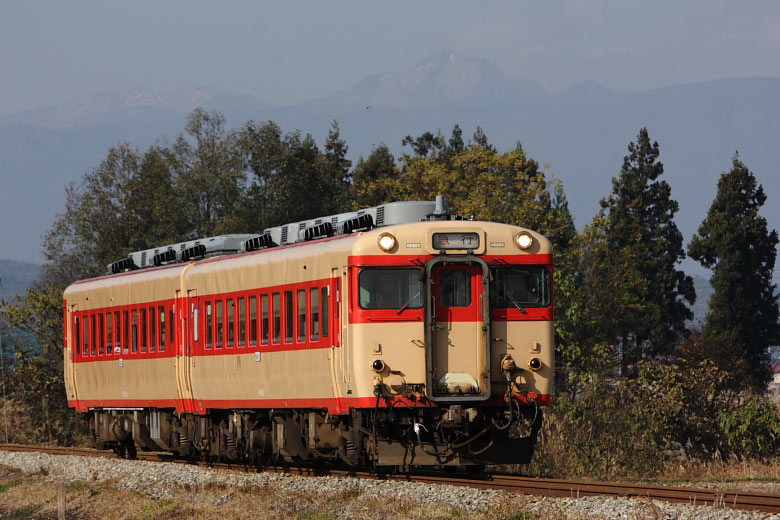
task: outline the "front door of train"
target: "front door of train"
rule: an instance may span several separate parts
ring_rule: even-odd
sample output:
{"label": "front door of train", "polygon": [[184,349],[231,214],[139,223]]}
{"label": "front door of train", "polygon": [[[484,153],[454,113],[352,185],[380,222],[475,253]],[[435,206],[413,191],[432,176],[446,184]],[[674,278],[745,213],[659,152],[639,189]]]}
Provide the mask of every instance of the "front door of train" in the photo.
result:
{"label": "front door of train", "polygon": [[426,319],[427,330],[426,339],[428,371],[428,394],[434,401],[461,401],[484,400],[490,396],[489,335],[490,325],[487,293],[488,267],[483,261],[475,257],[452,258],[438,257],[428,263]]}

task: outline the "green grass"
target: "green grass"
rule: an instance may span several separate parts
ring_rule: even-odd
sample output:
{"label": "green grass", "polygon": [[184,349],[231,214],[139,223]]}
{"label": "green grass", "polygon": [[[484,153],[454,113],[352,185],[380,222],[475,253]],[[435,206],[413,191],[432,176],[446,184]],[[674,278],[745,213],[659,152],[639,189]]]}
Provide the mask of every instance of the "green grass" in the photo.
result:
{"label": "green grass", "polygon": [[133,515],[133,520],[149,520],[155,516],[161,514],[175,504],[172,499],[163,498],[154,501],[153,503],[143,507],[140,511]]}
{"label": "green grass", "polygon": [[20,485],[23,482],[20,480],[15,480],[13,481],[6,482],[4,483],[0,483],[0,493],[6,492],[7,491],[16,486]]}

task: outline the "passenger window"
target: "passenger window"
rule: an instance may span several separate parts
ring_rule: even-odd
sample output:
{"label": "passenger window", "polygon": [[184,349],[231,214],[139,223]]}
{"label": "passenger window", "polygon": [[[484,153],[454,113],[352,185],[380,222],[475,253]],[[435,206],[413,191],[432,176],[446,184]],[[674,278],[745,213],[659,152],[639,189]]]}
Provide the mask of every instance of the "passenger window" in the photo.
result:
{"label": "passenger window", "polygon": [[140,324],[141,352],[145,353],[147,350],[147,330],[146,309],[141,307],[140,312]]}
{"label": "passenger window", "polygon": [[250,304],[250,345],[256,345],[257,341],[257,307],[256,296],[250,296],[249,300]]}
{"label": "passenger window", "polygon": [[81,336],[80,321],[77,315],[74,319],[74,328],[75,334],[73,340],[75,343],[75,350],[77,355],[81,355],[81,342],[80,344]]}
{"label": "passenger window", "polygon": [[165,310],[163,306],[158,306],[160,339],[159,348],[161,352],[165,350]]}
{"label": "passenger window", "polygon": [[131,347],[132,349],[132,353],[137,353],[138,349],[138,321],[137,310],[132,310],[132,329],[131,333],[132,337]]}
{"label": "passenger window", "polygon": [[314,341],[318,340],[319,336],[318,332],[319,326],[319,307],[318,288],[311,288],[310,290],[311,328],[310,340]]}
{"label": "passenger window", "polygon": [[329,291],[327,287],[323,287],[321,290],[322,312],[322,337],[328,337],[329,331],[329,306],[328,295]]}
{"label": "passenger window", "polygon": [[123,313],[123,321],[122,321],[124,333],[123,353],[126,354],[129,352],[129,344],[130,346],[129,337],[129,332],[130,328],[129,323],[129,315],[127,309]]}
{"label": "passenger window", "polygon": [[90,338],[91,346],[91,355],[94,356],[96,355],[97,343],[96,333],[97,323],[97,315],[92,314],[90,319],[91,323],[91,340]]}
{"label": "passenger window", "polygon": [[88,357],[89,353],[89,315],[85,314],[83,317],[83,355]]}
{"label": "passenger window", "polygon": [[273,293],[272,301],[273,323],[273,340],[274,344],[279,343],[281,334],[280,328],[281,324],[280,299],[280,293]]}
{"label": "passenger window", "polygon": [[103,356],[105,352],[104,348],[105,342],[105,333],[104,314],[100,312],[99,316],[99,331],[98,329],[99,336],[99,354]]}
{"label": "passenger window", "polygon": [[115,336],[114,339],[114,353],[118,355],[121,351],[120,349],[121,335],[121,327],[120,312],[115,310],[114,317]]}
{"label": "passenger window", "polygon": [[198,321],[199,309],[200,308],[196,307],[193,310],[193,318],[192,322],[193,336],[193,342],[197,342],[198,340],[198,330],[199,332]]}
{"label": "passenger window", "polygon": [[212,302],[208,301],[206,304],[206,318],[205,316],[206,324],[206,343],[205,348],[210,349],[212,348],[213,335],[212,312]]}
{"label": "passenger window", "polygon": [[238,345],[243,347],[246,343],[246,317],[245,298],[241,296],[238,300],[238,326],[239,330],[238,335]]}
{"label": "passenger window", "polygon": [[285,329],[285,342],[290,343],[293,339],[293,322],[294,318],[293,295],[293,291],[285,291]]}
{"label": "passenger window", "polygon": [[306,291],[303,289],[299,289],[297,293],[298,321],[298,336],[297,341],[306,341]]}
{"label": "passenger window", "polygon": [[149,335],[150,341],[150,345],[149,352],[155,352],[156,346],[156,323],[155,308],[150,306],[148,315],[149,317],[149,326],[150,330]]}
{"label": "passenger window", "polygon": [[235,327],[234,320],[235,311],[234,308],[234,299],[226,299],[227,321],[227,346],[231,348],[234,344]]}
{"label": "passenger window", "polygon": [[113,314],[109,311],[106,315],[106,329],[107,335],[106,350],[106,354],[110,355],[112,351],[113,345]]}
{"label": "passenger window", "polygon": [[174,310],[172,306],[169,310],[169,343],[172,347],[174,345],[175,337],[175,321]]}
{"label": "passenger window", "polygon": [[217,300],[216,303],[216,347],[221,349],[223,341],[223,304],[222,300]]}
{"label": "passenger window", "polygon": [[261,307],[262,333],[261,331],[262,344],[268,344],[269,338],[269,323],[268,294],[261,295]]}

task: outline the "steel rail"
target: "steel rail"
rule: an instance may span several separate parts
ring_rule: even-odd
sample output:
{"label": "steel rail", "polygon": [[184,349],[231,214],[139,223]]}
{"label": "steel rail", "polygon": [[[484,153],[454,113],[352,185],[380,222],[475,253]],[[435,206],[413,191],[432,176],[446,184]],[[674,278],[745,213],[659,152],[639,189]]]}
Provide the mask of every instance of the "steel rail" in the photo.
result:
{"label": "steel rail", "polygon": [[[163,452],[138,452],[138,460],[173,462],[206,466],[215,469],[253,473],[266,471],[313,477],[320,476],[340,476],[458,486],[498,490],[515,493],[553,497],[564,497],[577,498],[586,496],[639,497],[677,503],[687,503],[691,505],[710,505],[716,507],[772,513],[780,513],[780,495],[776,494],[684,487],[678,487],[622,482],[596,482],[590,481],[527,477],[498,474],[487,474],[476,477],[464,477],[438,474],[433,472],[417,473],[375,473],[355,470],[308,466],[256,466],[248,464],[220,462],[205,462],[179,458]],[[113,458],[119,457],[111,451],[88,448],[77,448],[7,444],[0,446],[0,450],[19,452],[35,452],[59,455],[70,455]]]}

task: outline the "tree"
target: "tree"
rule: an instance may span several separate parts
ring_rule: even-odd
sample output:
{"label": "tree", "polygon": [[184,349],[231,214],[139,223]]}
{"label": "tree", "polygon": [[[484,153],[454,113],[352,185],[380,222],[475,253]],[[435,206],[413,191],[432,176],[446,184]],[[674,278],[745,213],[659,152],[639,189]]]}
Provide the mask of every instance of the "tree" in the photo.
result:
{"label": "tree", "polygon": [[389,149],[384,143],[374,148],[366,159],[360,157],[355,168],[352,173],[352,189],[353,209],[376,206],[385,203],[397,200],[400,190],[398,169],[395,164],[395,159]]}
{"label": "tree", "polygon": [[663,172],[663,164],[657,161],[660,153],[658,142],[651,142],[646,128],[642,128],[635,142],[630,143],[619,177],[612,179],[612,193],[601,201],[602,210],[585,233],[592,255],[588,271],[589,293],[594,296],[591,309],[597,319],[594,328],[605,341],[621,347],[623,372],[640,358],[670,353],[678,341],[685,333],[685,321],[693,316],[684,302],[694,303],[695,295],[692,279],[675,267],[685,256],[682,246],[682,236],[673,220],[678,208],[667,182],[659,179]]}
{"label": "tree", "polygon": [[237,227],[236,217],[239,211],[246,179],[244,158],[237,144],[237,133],[227,133],[224,127],[224,117],[216,111],[210,113],[198,108],[189,117],[185,127],[187,137],[180,135],[171,150],[171,160],[176,182],[175,188],[181,195],[181,208],[187,220],[187,227],[192,231],[191,238],[211,236]]}
{"label": "tree", "polygon": [[320,194],[323,203],[322,207],[323,215],[342,212],[350,209],[350,181],[351,177],[350,168],[352,164],[350,160],[346,159],[348,148],[345,141],[340,136],[340,129],[337,121],[333,120],[325,143],[320,172]]}
{"label": "tree", "polygon": [[711,282],[714,289],[702,333],[702,340],[706,349],[717,365],[731,375],[733,388],[763,392],[771,376],[767,348],[780,340],[778,297],[772,275],[776,259],[777,231],[768,231],[766,219],[758,214],[766,199],[763,188],[736,154],[732,160],[732,169],[720,177],[715,198],[705,218],[689,244],[688,253],[692,258],[713,271]]}

